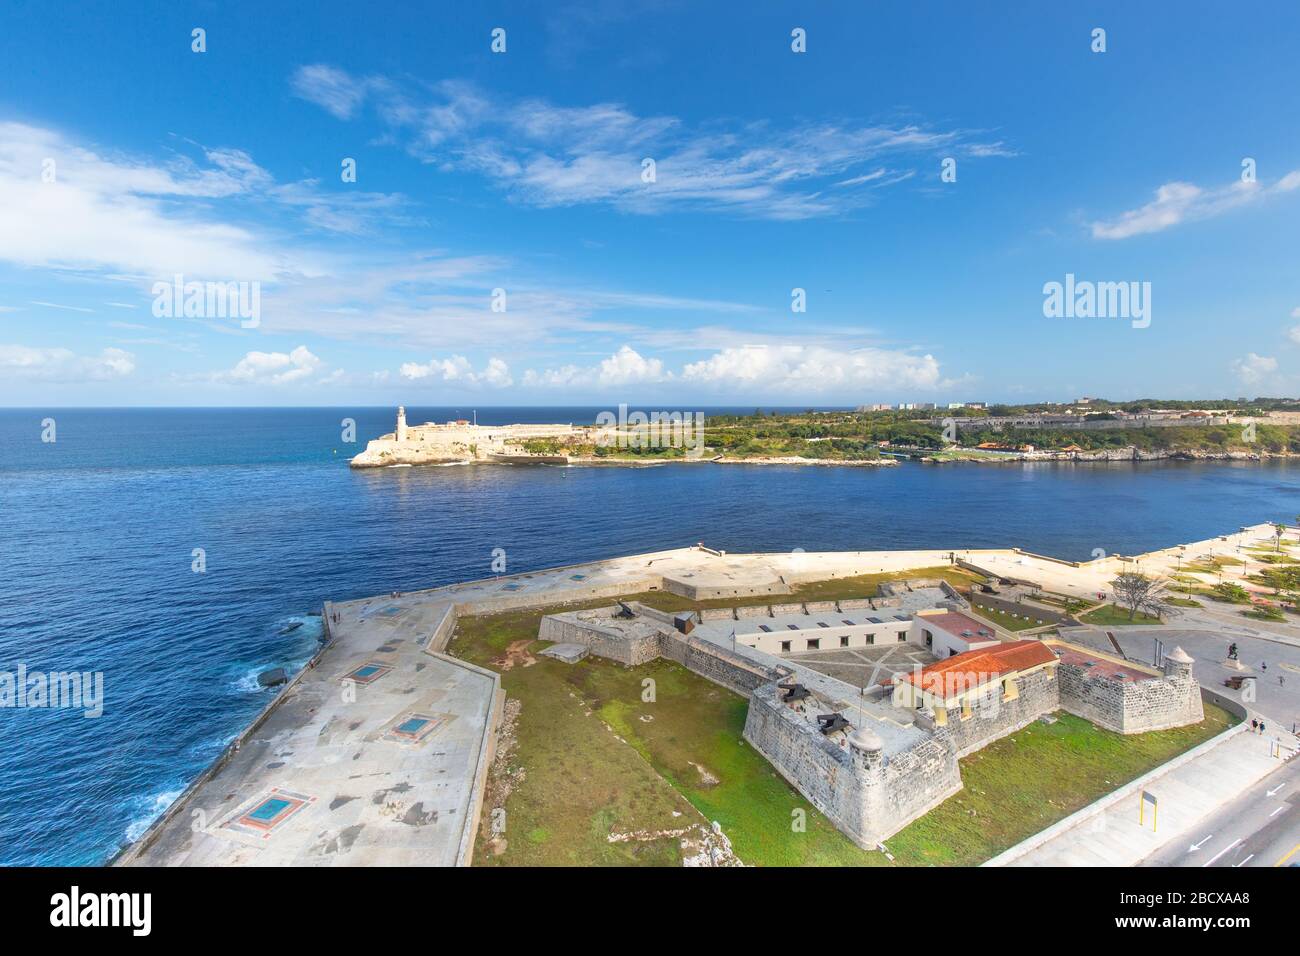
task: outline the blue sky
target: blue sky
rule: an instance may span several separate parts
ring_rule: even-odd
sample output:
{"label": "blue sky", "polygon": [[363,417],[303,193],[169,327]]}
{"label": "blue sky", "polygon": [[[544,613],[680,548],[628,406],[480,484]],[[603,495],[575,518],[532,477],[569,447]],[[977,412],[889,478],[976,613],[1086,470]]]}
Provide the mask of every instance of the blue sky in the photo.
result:
{"label": "blue sky", "polygon": [[[0,405],[517,404],[782,404],[1296,394],[1300,327],[1300,121],[1300,14],[1292,3],[1148,3],[903,4],[693,3],[472,4],[11,3],[0,18]],[[1069,275],[1097,282],[1150,282],[1150,320],[1044,317],[1043,285]],[[260,295],[255,327],[224,315],[157,315],[157,288],[180,274],[185,282],[244,283]],[[505,29],[506,52],[491,52],[493,28]],[[791,51],[793,29],[806,30],[806,53]],[[792,289],[805,290],[807,311],[792,312]],[[205,30],[206,52],[192,51],[193,28]],[[1104,54],[1091,50],[1096,27],[1106,30]],[[1242,182],[1243,159],[1254,159],[1255,182]],[[955,160],[956,182],[941,179],[944,159]],[[340,176],[346,158],[356,160],[356,182]]]}

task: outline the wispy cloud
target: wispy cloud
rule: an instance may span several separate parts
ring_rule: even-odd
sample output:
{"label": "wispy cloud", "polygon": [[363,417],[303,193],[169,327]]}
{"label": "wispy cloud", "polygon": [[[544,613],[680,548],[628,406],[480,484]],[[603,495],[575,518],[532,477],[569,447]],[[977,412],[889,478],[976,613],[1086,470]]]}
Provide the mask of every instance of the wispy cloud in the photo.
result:
{"label": "wispy cloud", "polygon": [[692,129],[673,116],[639,116],[618,102],[565,107],[540,98],[511,99],[493,96],[470,82],[446,80],[427,87],[401,86],[383,77],[353,77],[337,67],[319,64],[300,68],[291,78],[292,91],[342,119],[355,117],[366,102],[413,156],[444,169],[470,171],[484,176],[517,201],[544,207],[605,203],[630,212],[649,214],[672,208],[705,208],[770,219],[800,219],[834,214],[868,203],[870,193],[841,192],[827,197],[824,188],[879,185],[875,171],[859,172],[886,157],[912,163],[914,168],[891,170],[887,183],[910,179],[921,163],[932,163],[937,176],[938,156],[954,152],[972,156],[1012,156],[1003,143],[974,143],[970,131],[929,129],[919,125],[885,126],[846,122],[808,123],[780,129],[766,123],[715,123]]}
{"label": "wispy cloud", "polygon": [[1262,356],[1252,352],[1243,357],[1233,360],[1230,366],[1232,371],[1243,386],[1258,388],[1274,382],[1279,366],[1277,359],[1269,356]]}
{"label": "wispy cloud", "polygon": [[1125,239],[1133,236],[1158,232],[1186,222],[1209,219],[1250,204],[1263,202],[1294,191],[1300,186],[1300,169],[1288,173],[1270,185],[1257,182],[1236,181],[1228,185],[1214,188],[1203,188],[1190,183],[1177,181],[1164,184],[1157,188],[1154,199],[1140,207],[1126,211],[1111,219],[1090,223],[1093,238],[1112,240]]}

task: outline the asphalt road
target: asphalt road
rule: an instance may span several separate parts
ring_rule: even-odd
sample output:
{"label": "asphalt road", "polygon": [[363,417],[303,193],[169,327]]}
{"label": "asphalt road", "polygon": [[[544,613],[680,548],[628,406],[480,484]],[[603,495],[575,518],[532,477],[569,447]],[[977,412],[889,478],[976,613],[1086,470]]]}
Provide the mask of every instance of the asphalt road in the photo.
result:
{"label": "asphalt road", "polygon": [[1202,822],[1191,836],[1180,837],[1144,860],[1140,866],[1189,867],[1257,867],[1300,866],[1300,758],[1294,758]]}

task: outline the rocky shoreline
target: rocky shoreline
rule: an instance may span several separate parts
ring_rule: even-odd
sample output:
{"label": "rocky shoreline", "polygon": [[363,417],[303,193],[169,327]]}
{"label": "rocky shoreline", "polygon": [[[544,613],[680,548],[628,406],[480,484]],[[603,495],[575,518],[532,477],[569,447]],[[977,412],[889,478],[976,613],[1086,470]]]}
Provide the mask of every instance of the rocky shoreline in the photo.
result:
{"label": "rocky shoreline", "polygon": [[[721,456],[694,458],[621,458],[586,456],[499,456],[495,459],[454,459],[391,454],[378,461],[359,455],[350,462],[352,468],[369,468],[466,465],[470,464],[553,465],[604,467],[648,467],[677,464],[772,465],[840,467],[895,467],[900,463],[898,458],[852,459],[822,459],[799,456],[771,456],[739,458]],[[1259,461],[1300,457],[1288,452],[1252,452],[1236,451],[1214,452],[1172,449],[1151,451],[1130,447],[1084,452],[1018,452],[999,455],[979,454],[973,449],[964,449],[949,453],[952,457],[918,455],[910,459],[925,464],[1015,464],[1031,462],[1061,462],[1116,463],[1140,461]],[[972,453],[970,457],[961,457],[964,450]]]}

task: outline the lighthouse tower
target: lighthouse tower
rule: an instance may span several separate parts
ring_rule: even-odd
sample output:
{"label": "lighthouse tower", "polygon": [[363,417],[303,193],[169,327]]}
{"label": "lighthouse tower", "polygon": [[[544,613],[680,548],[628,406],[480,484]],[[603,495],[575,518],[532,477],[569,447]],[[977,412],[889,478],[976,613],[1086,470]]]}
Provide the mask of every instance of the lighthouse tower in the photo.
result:
{"label": "lighthouse tower", "polygon": [[397,413],[395,435],[396,442],[405,442],[407,438],[407,426],[404,406],[399,406]]}

